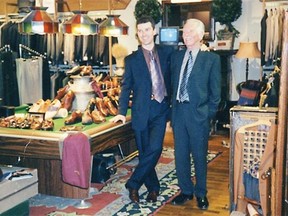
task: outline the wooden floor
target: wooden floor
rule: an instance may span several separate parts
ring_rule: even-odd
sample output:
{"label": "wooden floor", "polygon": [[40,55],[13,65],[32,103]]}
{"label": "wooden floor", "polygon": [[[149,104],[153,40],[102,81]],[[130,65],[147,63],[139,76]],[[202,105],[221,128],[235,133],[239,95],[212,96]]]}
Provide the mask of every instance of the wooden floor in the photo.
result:
{"label": "wooden floor", "polygon": [[[229,152],[229,148],[224,146],[222,143],[223,139],[229,145],[229,131],[220,131],[213,135],[212,135],[209,141],[209,150],[214,151],[219,151],[223,153],[208,164],[208,175],[207,182],[208,192],[207,197],[210,204],[208,210],[204,211],[197,208],[195,197],[192,201],[187,201],[184,205],[180,206],[176,206],[169,203],[162,208],[156,215],[159,216],[166,216],[171,215],[176,216],[189,216],[191,215],[196,216],[200,215],[201,216],[211,216],[215,215],[224,216],[229,216]],[[167,131],[165,137],[164,146],[174,147],[173,139],[172,131]]]}

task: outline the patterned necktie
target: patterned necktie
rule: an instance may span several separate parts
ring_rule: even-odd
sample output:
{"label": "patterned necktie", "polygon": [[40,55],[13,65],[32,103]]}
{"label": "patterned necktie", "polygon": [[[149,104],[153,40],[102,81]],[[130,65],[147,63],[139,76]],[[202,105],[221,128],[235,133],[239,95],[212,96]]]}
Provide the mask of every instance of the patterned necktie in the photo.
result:
{"label": "patterned necktie", "polygon": [[160,103],[163,101],[165,93],[165,87],[163,78],[156,60],[154,56],[152,51],[149,52],[150,60],[150,66],[152,85],[152,93],[155,99],[156,100]]}
{"label": "patterned necktie", "polygon": [[190,75],[192,70],[193,62],[192,52],[190,50],[189,55],[189,57],[184,71],[180,86],[179,98],[180,102],[189,101],[189,97],[188,93],[187,88],[188,79]]}

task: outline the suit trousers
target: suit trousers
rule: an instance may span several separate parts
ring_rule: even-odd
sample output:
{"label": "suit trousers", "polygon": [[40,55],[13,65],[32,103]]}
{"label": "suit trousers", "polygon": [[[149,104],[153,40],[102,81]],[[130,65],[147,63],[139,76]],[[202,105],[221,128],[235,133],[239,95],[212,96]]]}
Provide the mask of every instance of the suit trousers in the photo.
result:
{"label": "suit trousers", "polygon": [[160,157],[162,152],[163,142],[164,137],[166,128],[167,119],[169,111],[169,104],[165,101],[159,104],[156,100],[151,100],[150,105],[150,110],[148,122],[146,127],[142,130],[134,130],[136,143],[139,153],[139,162],[134,171],[132,175],[126,184],[126,188],[129,188],[138,190],[144,184],[149,192],[154,191],[159,192],[160,186],[158,178],[156,173],[155,168]]}
{"label": "suit trousers", "polygon": [[[200,123],[196,121],[194,117],[196,111],[192,109],[190,103],[177,103],[175,107],[177,115],[175,119],[173,119],[173,125],[175,152],[175,156],[176,172],[178,180],[178,184],[183,194],[190,195],[195,194],[195,196],[200,197],[206,196],[207,192],[206,186],[207,174],[207,155],[208,147],[209,125],[209,120]],[[192,181],[191,174],[191,156],[194,163],[196,182]]]}

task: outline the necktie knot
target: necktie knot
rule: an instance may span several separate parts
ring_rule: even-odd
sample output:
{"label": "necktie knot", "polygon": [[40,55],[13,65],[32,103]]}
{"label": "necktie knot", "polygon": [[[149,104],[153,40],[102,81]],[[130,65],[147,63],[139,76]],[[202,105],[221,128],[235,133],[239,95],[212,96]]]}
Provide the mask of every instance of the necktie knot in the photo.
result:
{"label": "necktie knot", "polygon": [[153,51],[149,51],[150,58],[153,62],[155,60],[154,56]]}

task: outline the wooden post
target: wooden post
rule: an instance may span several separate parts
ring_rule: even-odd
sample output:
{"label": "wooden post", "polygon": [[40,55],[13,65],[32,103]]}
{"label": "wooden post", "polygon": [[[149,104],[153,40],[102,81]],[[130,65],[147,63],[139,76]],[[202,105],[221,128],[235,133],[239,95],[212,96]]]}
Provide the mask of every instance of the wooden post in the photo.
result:
{"label": "wooden post", "polygon": [[287,94],[288,86],[288,13],[286,10],[283,26],[283,40],[282,47],[281,68],[280,89],[279,93],[278,126],[277,131],[276,156],[275,167],[276,171],[275,182],[276,187],[275,190],[276,197],[275,204],[275,216],[282,215],[282,203],[284,192],[283,178],[285,159],[284,155],[285,153],[285,145],[287,145],[287,98],[288,92]]}

